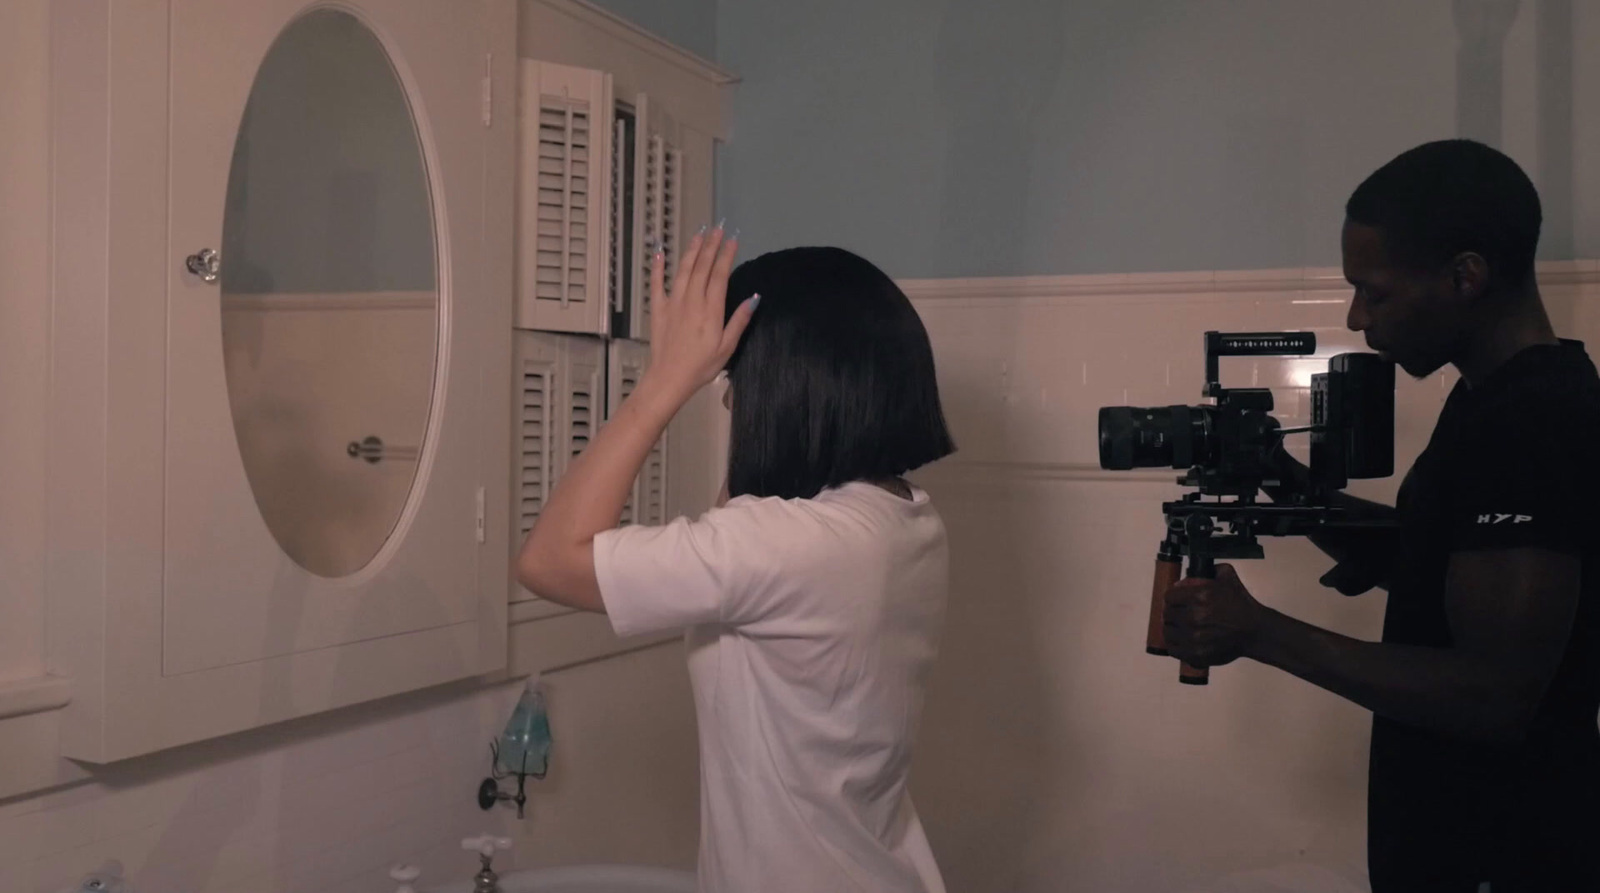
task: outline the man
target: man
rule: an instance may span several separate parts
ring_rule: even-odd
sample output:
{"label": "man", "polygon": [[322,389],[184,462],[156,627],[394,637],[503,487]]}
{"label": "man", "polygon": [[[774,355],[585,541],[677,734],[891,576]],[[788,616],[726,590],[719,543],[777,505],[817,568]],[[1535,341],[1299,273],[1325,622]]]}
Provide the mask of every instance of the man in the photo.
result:
{"label": "man", "polygon": [[[1600,380],[1581,343],[1555,337],[1532,270],[1541,219],[1539,199],[1528,177],[1505,155],[1475,142],[1452,140],[1426,144],[1398,156],[1363,182],[1348,201],[1342,239],[1344,273],[1355,289],[1347,322],[1370,346],[1419,379],[1450,363],[1462,374],[1438,418],[1430,443],[1403,481],[1396,510],[1352,499],[1370,512],[1398,511],[1399,533],[1389,536],[1314,538],[1339,564],[1323,581],[1349,593],[1380,585],[1389,591],[1382,642],[1359,641],[1302,623],[1256,602],[1230,567],[1220,566],[1217,580],[1181,580],[1168,599],[1165,631],[1170,653],[1196,666],[1216,666],[1243,656],[1277,667],[1374,711],[1369,792],[1369,870],[1374,891],[1474,891],[1487,880],[1493,892],[1600,890],[1600,485]],[[1277,501],[1305,479],[1305,467],[1288,459],[1282,482],[1266,490]]]}

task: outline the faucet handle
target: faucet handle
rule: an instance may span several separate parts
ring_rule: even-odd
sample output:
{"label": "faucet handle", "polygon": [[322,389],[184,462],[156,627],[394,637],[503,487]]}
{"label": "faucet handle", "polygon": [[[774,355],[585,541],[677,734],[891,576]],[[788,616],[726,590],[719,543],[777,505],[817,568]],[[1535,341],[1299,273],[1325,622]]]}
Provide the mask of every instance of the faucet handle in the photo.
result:
{"label": "faucet handle", "polygon": [[407,864],[396,864],[389,869],[389,878],[401,884],[395,893],[416,893],[411,883],[420,877],[421,871],[418,867]]}
{"label": "faucet handle", "polygon": [[126,889],[122,863],[111,858],[95,871],[84,877],[80,882],[78,893],[123,893]]}
{"label": "faucet handle", "polygon": [[512,847],[511,839],[503,837],[497,837],[489,834],[485,834],[478,837],[464,839],[461,845],[463,849],[477,852],[485,858],[491,858],[497,850],[506,850]]}

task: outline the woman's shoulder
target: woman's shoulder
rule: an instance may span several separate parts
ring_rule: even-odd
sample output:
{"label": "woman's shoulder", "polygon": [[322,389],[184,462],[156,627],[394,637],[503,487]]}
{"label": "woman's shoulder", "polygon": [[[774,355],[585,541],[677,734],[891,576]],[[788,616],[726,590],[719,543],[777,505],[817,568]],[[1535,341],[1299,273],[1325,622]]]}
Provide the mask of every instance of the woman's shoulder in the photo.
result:
{"label": "woman's shoulder", "polygon": [[912,487],[909,499],[868,483],[858,482],[830,489],[806,499],[740,496],[704,515],[705,522],[728,536],[758,546],[767,546],[794,555],[820,550],[827,553],[871,551],[910,541],[922,544],[935,540],[942,542],[945,536],[944,524],[925,491]]}

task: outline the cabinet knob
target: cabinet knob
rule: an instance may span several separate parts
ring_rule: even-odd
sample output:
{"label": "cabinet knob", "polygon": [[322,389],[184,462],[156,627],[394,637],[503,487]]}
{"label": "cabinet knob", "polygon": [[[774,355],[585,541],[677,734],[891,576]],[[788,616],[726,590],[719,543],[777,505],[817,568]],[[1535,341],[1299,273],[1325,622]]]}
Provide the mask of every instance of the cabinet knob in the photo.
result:
{"label": "cabinet knob", "polygon": [[195,254],[187,256],[185,264],[188,271],[207,283],[213,283],[218,279],[220,271],[220,256],[216,250],[205,248]]}

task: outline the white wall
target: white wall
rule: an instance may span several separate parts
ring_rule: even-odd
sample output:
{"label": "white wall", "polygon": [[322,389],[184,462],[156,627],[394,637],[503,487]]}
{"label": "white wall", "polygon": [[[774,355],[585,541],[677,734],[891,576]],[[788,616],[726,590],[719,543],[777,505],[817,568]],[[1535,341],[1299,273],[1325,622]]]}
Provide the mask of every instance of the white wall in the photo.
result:
{"label": "white wall", "polygon": [[[718,5],[719,60],[742,77],[719,178],[719,212],[742,228],[749,253],[801,244],[840,244],[858,250],[898,278],[1262,268],[1336,264],[1343,202],[1362,177],[1393,155],[1425,140],[1464,134],[1497,141],[1532,172],[1547,193],[1546,258],[1600,256],[1600,167],[1600,58],[1574,50],[1600,39],[1600,6],[1568,0],[1110,0],[817,0],[803,4],[741,0]],[[1512,13],[1503,40],[1466,37],[1498,8]]]}

